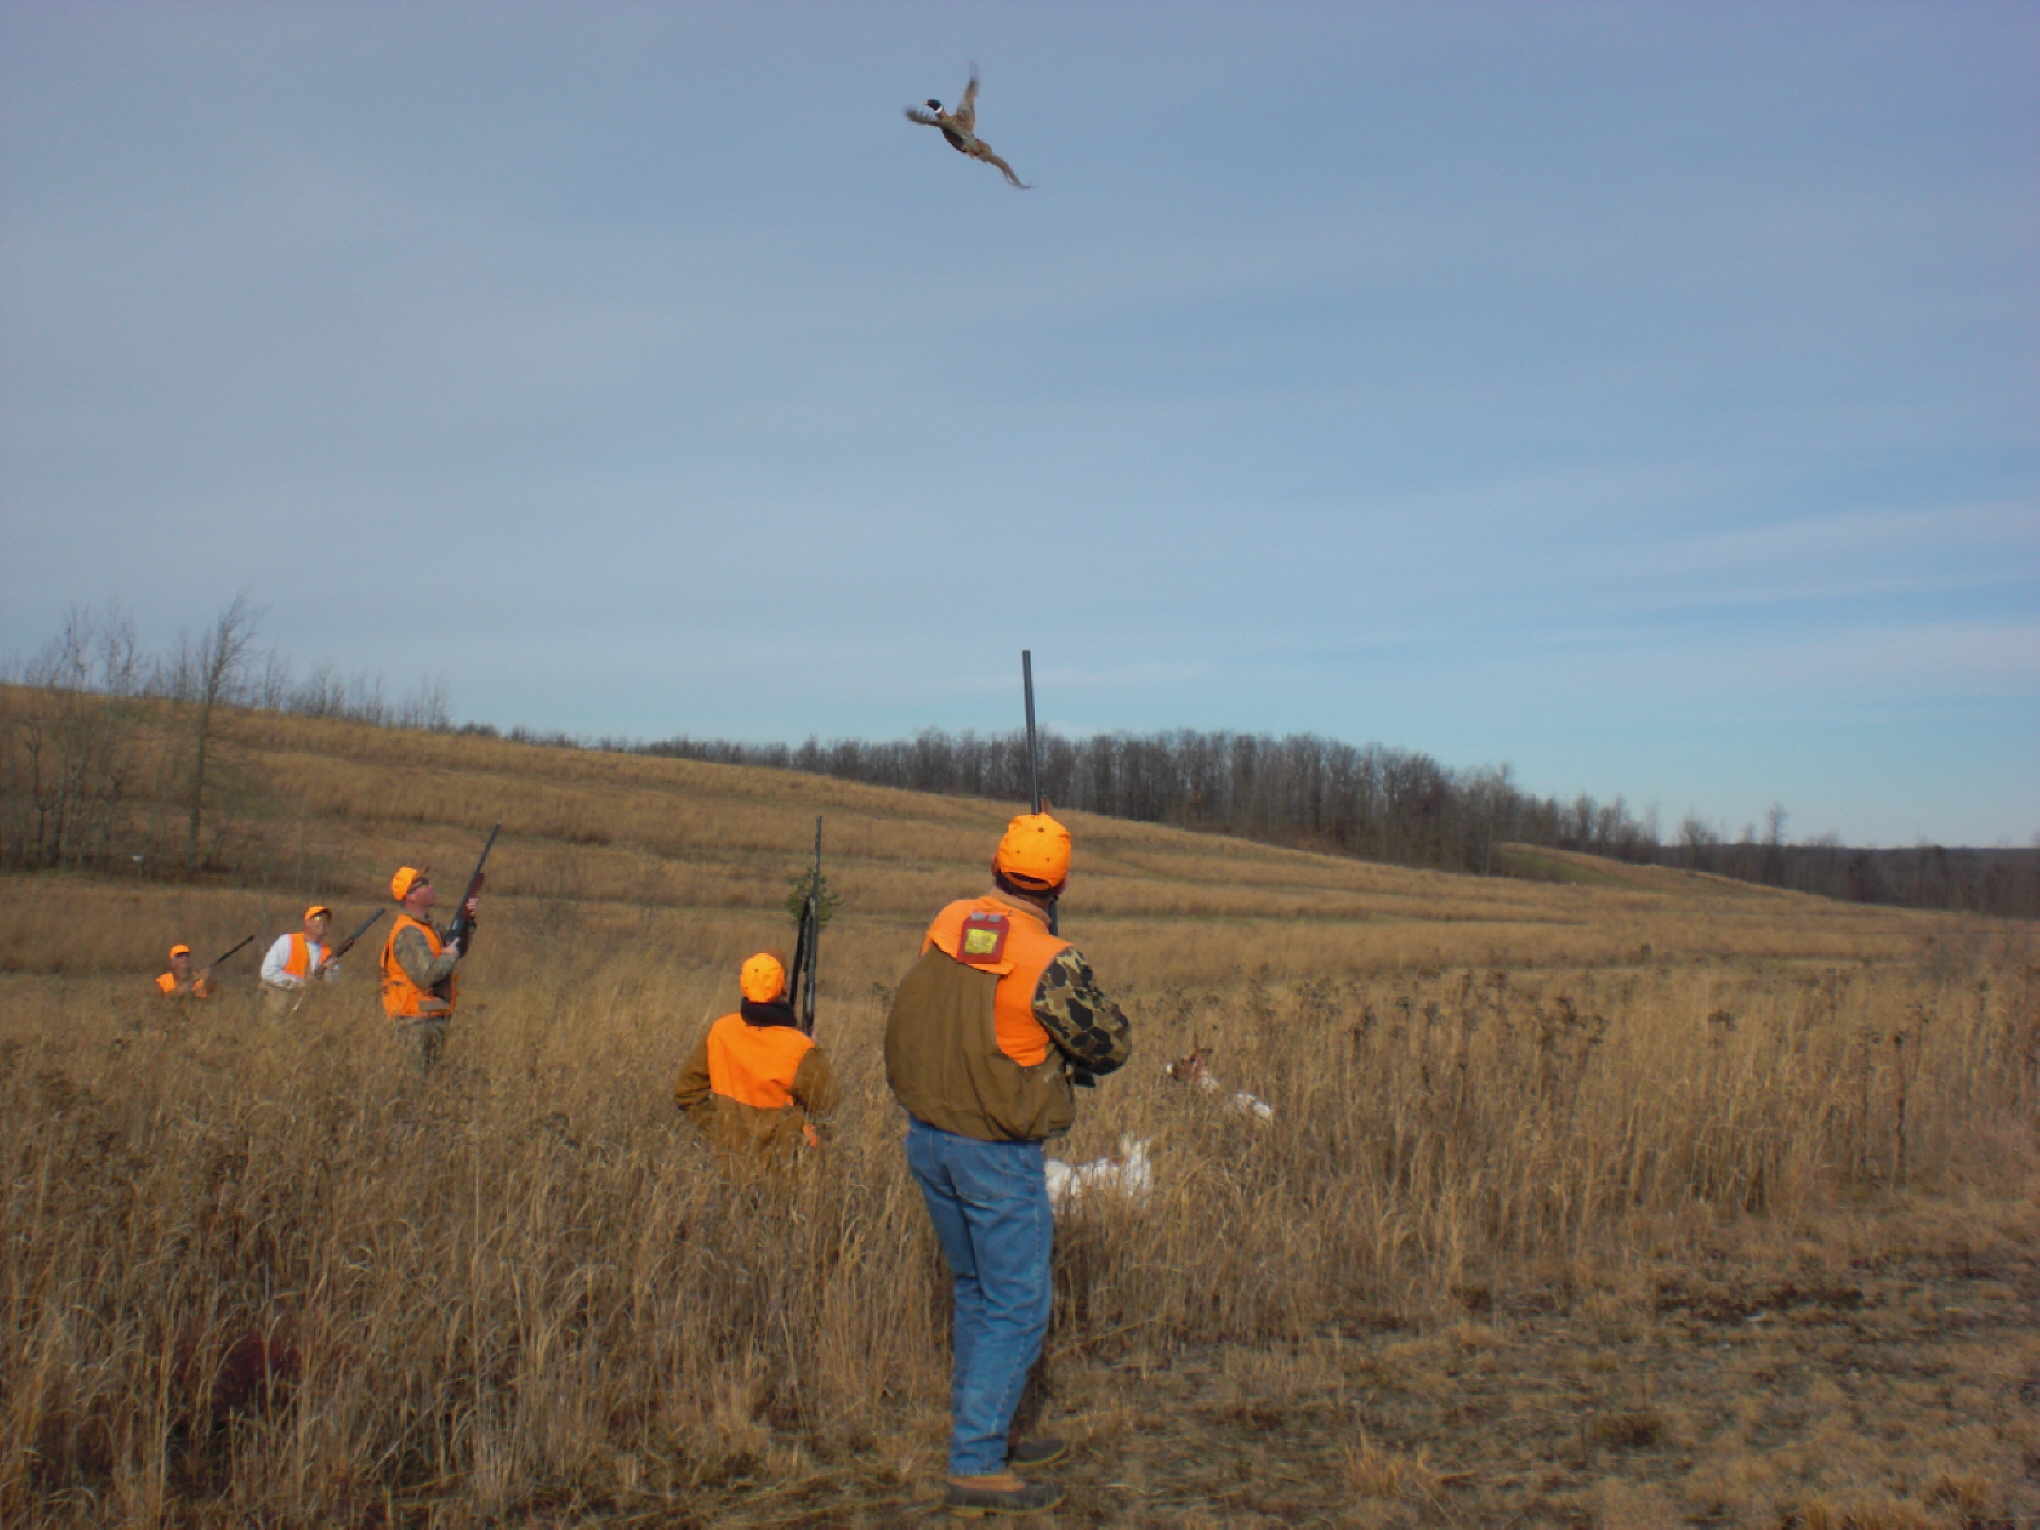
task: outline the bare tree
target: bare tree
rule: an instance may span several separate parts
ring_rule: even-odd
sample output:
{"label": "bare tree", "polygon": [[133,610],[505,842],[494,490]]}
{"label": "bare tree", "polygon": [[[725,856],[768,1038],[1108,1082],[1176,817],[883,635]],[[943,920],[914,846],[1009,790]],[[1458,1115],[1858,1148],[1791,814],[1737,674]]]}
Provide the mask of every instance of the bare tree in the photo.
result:
{"label": "bare tree", "polygon": [[411,693],[399,707],[396,716],[396,726],[423,730],[446,731],[452,726],[448,684],[443,675],[434,674],[421,677]]}
{"label": "bare tree", "polygon": [[1687,869],[1711,869],[1712,850],[1719,842],[1717,834],[1696,814],[1689,813],[1680,826],[1679,841]]}
{"label": "bare tree", "polygon": [[259,672],[252,683],[254,704],[265,710],[279,712],[285,710],[292,686],[292,667],[288,658],[273,648],[263,654]]}
{"label": "bare tree", "polygon": [[200,862],[200,842],[206,803],[208,759],[217,707],[231,700],[256,632],[259,615],[244,592],[235,596],[195,646],[181,641],[176,666],[183,698],[192,708],[193,755],[189,788],[185,864],[187,874],[196,873]]}
{"label": "bare tree", "polygon": [[1787,857],[1785,845],[1785,827],[1788,817],[1787,811],[1781,802],[1773,802],[1767,813],[1765,838],[1760,880],[1769,885],[1784,886],[1787,880]]}
{"label": "bare tree", "polygon": [[1492,874],[1493,848],[1498,839],[1506,841],[1514,836],[1513,823],[1517,794],[1511,778],[1512,765],[1505,763],[1497,767],[1468,774],[1467,789],[1479,835],[1479,871],[1484,875]]}
{"label": "bare tree", "polygon": [[30,867],[78,866],[107,858],[114,839],[124,831],[138,763],[131,722],[123,701],[137,689],[139,664],[133,623],[117,604],[96,612],[74,605],[66,612],[60,632],[21,670],[26,692],[7,709],[5,729],[0,729],[0,863]]}

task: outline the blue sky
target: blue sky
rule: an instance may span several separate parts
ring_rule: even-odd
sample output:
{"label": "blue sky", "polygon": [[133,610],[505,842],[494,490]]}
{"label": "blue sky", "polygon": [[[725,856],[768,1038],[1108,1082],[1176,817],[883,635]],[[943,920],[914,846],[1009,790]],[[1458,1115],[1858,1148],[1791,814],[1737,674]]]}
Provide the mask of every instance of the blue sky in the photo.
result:
{"label": "blue sky", "polygon": [[[0,3],[0,516],[0,655],[38,647],[73,603],[121,602],[158,646],[247,591],[264,609],[260,638],[307,668],[446,678],[456,716],[594,735],[869,738],[1017,726],[1017,650],[1033,649],[1043,720],[1059,729],[1305,731],[1511,769],[1525,790],[1609,799],[1737,832],[1783,802],[1790,838],[2025,845],[2040,831],[2040,300],[2040,12],[2025,3],[1059,4],[24,4]],[[922,96],[956,99],[969,59],[981,64],[980,132],[1036,189],[1020,193],[899,115]]]}

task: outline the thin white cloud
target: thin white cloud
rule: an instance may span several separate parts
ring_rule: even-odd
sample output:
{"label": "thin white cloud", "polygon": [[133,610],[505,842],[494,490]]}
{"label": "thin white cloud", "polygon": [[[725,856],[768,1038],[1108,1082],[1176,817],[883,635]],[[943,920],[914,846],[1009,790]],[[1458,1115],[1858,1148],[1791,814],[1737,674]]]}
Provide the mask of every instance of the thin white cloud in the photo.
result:
{"label": "thin white cloud", "polygon": [[1721,532],[1671,539],[1653,550],[1659,565],[1695,572],[1802,566],[1840,560],[1848,563],[1920,555],[1980,555],[1991,562],[2009,558],[2021,564],[2040,563],[2040,507],[2025,502],[2004,501],[1876,510],[1850,507]]}

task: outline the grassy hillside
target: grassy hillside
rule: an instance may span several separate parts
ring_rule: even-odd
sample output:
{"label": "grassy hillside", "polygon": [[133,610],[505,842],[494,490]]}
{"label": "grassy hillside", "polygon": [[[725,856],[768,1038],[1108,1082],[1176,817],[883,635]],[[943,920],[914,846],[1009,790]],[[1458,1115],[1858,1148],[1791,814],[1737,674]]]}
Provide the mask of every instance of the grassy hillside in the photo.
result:
{"label": "grassy hillside", "polygon": [[[189,884],[53,874],[0,879],[0,1151],[8,1165],[0,1269],[0,1522],[61,1525],[891,1525],[921,1512],[939,1472],[946,1384],[943,1279],[899,1150],[877,1050],[886,1000],[934,908],[975,889],[1010,804],[922,796],[760,771],[238,714],[224,724],[232,873]],[[1159,1183],[1146,1206],[1093,1203],[1062,1223],[1049,1377],[1060,1422],[1083,1440],[1060,1525],[1249,1525],[1962,1525],[2032,1511],[2040,1432],[2020,1390],[2040,1377],[2034,1117],[2040,1102],[2040,956],[2029,928],[1869,908],[1537,851],[1574,878],[1540,883],[1409,872],[1070,814],[1078,855],[1063,922],[1136,1019],[1136,1062],[1088,1098],[1063,1156],[1090,1158],[1129,1133],[1152,1142]],[[732,1002],[740,956],[791,937],[784,901],[820,813],[840,912],[823,939],[821,1035],[849,1086],[824,1158],[792,1186],[731,1184],[671,1117],[667,1093],[685,1046]],[[249,960],[212,1006],[171,1012],[146,991],[171,939],[208,951],[287,928],[313,898],[358,922],[403,860],[459,880],[492,822],[504,823],[447,1064],[420,1085],[393,1055],[363,951],[322,1006],[279,1028],[256,1018]],[[1262,1127],[1159,1073],[1201,1040],[1223,1078],[1276,1106]]]}
{"label": "grassy hillside", "polygon": [[[395,864],[429,862],[445,877],[464,874],[492,822],[506,826],[490,872],[490,946],[518,944],[567,918],[601,932],[644,931],[675,941],[674,962],[719,970],[777,929],[788,881],[801,867],[817,813],[825,817],[828,877],[845,899],[827,980],[853,991],[894,975],[901,930],[917,930],[934,907],[981,877],[991,842],[1015,805],[908,793],[783,773],[236,712],[225,721],[216,756],[235,790],[215,813],[234,872],[166,891],[141,868],[134,879],[27,880],[0,919],[0,965],[12,972],[107,974],[150,968],[172,935],[209,950],[255,928],[286,927],[309,898],[372,912]],[[1957,922],[1794,895],[1720,878],[1525,846],[1505,848],[1516,869],[1553,885],[1387,867],[1071,813],[1080,855],[1067,913],[1088,951],[1129,982],[1221,982],[1246,965],[1308,963],[1319,972],[1368,973],[1446,965],[1605,965],[1689,955],[1880,961],[1906,956]],[[147,803],[136,842],[156,844],[183,809],[170,797]]]}

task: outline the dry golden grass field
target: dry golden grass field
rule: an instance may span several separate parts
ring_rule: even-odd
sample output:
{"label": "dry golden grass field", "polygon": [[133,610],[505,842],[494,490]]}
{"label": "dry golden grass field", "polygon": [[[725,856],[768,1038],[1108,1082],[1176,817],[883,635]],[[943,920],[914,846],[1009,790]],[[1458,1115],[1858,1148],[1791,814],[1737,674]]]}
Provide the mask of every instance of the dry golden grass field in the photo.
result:
{"label": "dry golden grass field", "polygon": [[[0,1525],[70,1527],[889,1526],[937,1519],[946,1401],[946,1283],[900,1148],[877,1047],[887,998],[935,907],[975,890],[1010,804],[916,796],[795,776],[239,714],[223,723],[221,756],[248,792],[233,842],[248,885],[46,876],[0,878]],[[1062,1157],[1091,1158],[1128,1133],[1152,1141],[1156,1189],[1142,1206],[1094,1198],[1059,1222],[1047,1424],[1077,1441],[1050,1526],[2028,1529],[2040,1519],[2040,930],[1867,908],[1576,857],[1561,882],[1415,873],[1071,814],[1078,858],[1062,921],[1136,1021],[1135,1061],[1087,1097]],[[792,933],[784,902],[820,813],[840,911],[823,939],[820,1033],[848,1087],[824,1160],[794,1185],[728,1182],[670,1109],[672,1075],[703,1024],[733,1005],[737,960]],[[172,939],[210,953],[329,901],[346,928],[374,909],[393,866],[423,858],[456,883],[494,821],[504,824],[446,1063],[422,1082],[403,1067],[380,1017],[368,944],[321,1003],[282,1025],[261,1020],[247,951],[212,1004],[173,1009],[150,990]],[[1201,1040],[1224,1082],[1275,1107],[1263,1125],[1162,1077],[1161,1064]]]}

